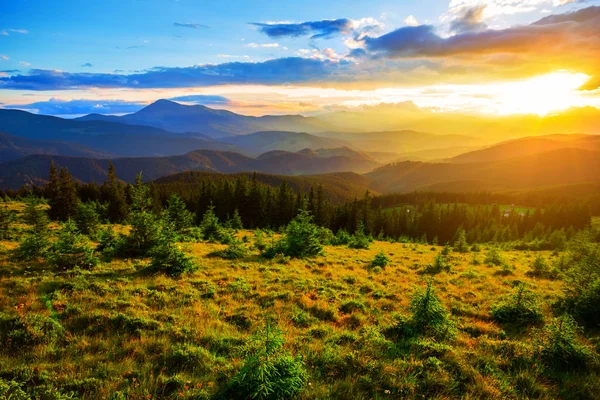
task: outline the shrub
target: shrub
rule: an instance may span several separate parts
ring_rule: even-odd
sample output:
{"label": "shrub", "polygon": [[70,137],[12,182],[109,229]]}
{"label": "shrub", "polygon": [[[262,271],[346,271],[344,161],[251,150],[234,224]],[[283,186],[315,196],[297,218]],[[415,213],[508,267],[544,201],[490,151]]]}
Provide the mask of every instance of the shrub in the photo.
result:
{"label": "shrub", "polygon": [[540,278],[552,278],[556,277],[556,272],[550,266],[545,258],[540,255],[538,255],[535,259],[530,270],[526,274],[529,276]]}
{"label": "shrub", "polygon": [[254,233],[254,248],[260,252],[264,251],[267,247],[265,242],[264,239],[264,233],[261,229],[256,229]]}
{"label": "shrub", "polygon": [[12,212],[5,207],[0,206],[0,240],[5,240],[11,238],[11,224],[14,220],[14,216]]}
{"label": "shrub", "polygon": [[58,236],[58,240],[52,245],[49,256],[49,260],[51,264],[58,268],[64,269],[83,268],[87,269],[92,268],[100,262],[94,255],[94,249],[89,245],[87,237],[79,233],[75,224],[70,220],[64,223]]}
{"label": "shrub", "polygon": [[214,206],[210,205],[206,212],[203,215],[202,220],[200,224],[200,228],[202,232],[203,238],[208,241],[216,242],[220,242],[223,228],[220,225],[219,220],[214,211]]}
{"label": "shrub", "polygon": [[450,272],[451,266],[446,256],[444,256],[441,251],[434,259],[433,264],[429,264],[424,270],[423,273],[431,274],[435,274],[440,273],[443,271]]}
{"label": "shrub", "polygon": [[29,261],[42,259],[47,256],[50,245],[46,231],[39,231],[37,230],[27,236],[14,251],[14,255],[16,259]]}
{"label": "shrub", "polygon": [[515,293],[508,296],[508,298],[501,301],[493,306],[491,312],[492,318],[496,321],[502,323],[508,323],[520,325],[527,325],[539,323],[543,321],[543,314],[541,310],[537,296],[526,288],[524,284],[519,284]]}
{"label": "shrub", "polygon": [[456,233],[455,238],[453,245],[453,247],[454,251],[462,253],[468,253],[469,251],[469,246],[467,242],[466,232],[464,228],[459,228]]}
{"label": "shrub", "polygon": [[577,336],[578,327],[574,319],[568,315],[564,315],[559,318],[555,318],[541,330],[538,341],[538,347],[537,355],[546,368],[558,371],[571,371],[586,368],[589,363],[593,358],[593,353],[591,349],[584,345],[578,343]]}
{"label": "shrub", "polygon": [[8,348],[16,351],[43,343],[48,344],[62,338],[64,334],[64,328],[57,322],[53,319],[36,314],[30,314],[23,317],[15,316],[10,316],[0,312],[0,342]]}
{"label": "shrub", "polygon": [[355,311],[363,311],[363,313],[366,309],[365,305],[361,302],[354,300],[350,300],[345,302],[340,306],[340,312],[344,313],[345,314],[349,314]]}
{"label": "shrub", "polygon": [[151,265],[152,269],[162,272],[172,276],[179,276],[183,274],[195,271],[197,267],[191,258],[182,251],[176,241],[176,234],[172,225],[168,225],[163,228],[157,244],[152,250],[150,254],[152,258]]}
{"label": "shrub", "polygon": [[344,229],[339,229],[341,230],[338,230],[331,244],[337,246],[344,245],[348,245],[353,237]]}
{"label": "shrub", "polygon": [[319,242],[323,245],[331,245],[335,240],[335,236],[331,230],[325,227],[320,227],[318,228],[319,234]]}
{"label": "shrub", "polygon": [[368,249],[370,246],[370,238],[365,234],[365,230],[364,225],[361,220],[359,223],[355,232],[348,244],[349,247],[355,249]]}
{"label": "shrub", "polygon": [[488,265],[501,266],[504,262],[503,258],[498,248],[494,247],[493,246],[487,253],[484,260],[484,263]]}
{"label": "shrub", "polygon": [[435,293],[431,279],[425,289],[417,289],[413,294],[410,301],[410,310],[412,313],[410,324],[415,332],[427,336],[431,336],[439,339],[450,338],[456,336],[456,327],[449,317],[449,313],[442,304]]}
{"label": "shrub", "polygon": [[37,232],[46,231],[48,228],[49,220],[45,210],[40,207],[33,201],[29,199],[23,212],[23,221],[32,227],[33,231]]}
{"label": "shrub", "polygon": [[103,253],[107,255],[116,255],[120,246],[122,246],[122,240],[120,240],[115,233],[112,226],[107,226],[106,228],[102,229],[98,232],[98,240],[99,242],[96,248],[96,250]]}
{"label": "shrub", "polygon": [[248,250],[240,240],[234,240],[226,249],[214,252],[211,255],[219,257],[226,259],[240,259],[246,257],[248,254]]}
{"label": "shrub", "polygon": [[236,231],[243,229],[243,225],[241,217],[237,208],[235,208],[233,216],[229,219],[227,220],[226,225],[229,229]]}
{"label": "shrub", "polygon": [[10,400],[28,400],[32,398],[25,392],[21,389],[23,385],[14,381],[6,381],[0,378],[0,398]]}
{"label": "shrub", "polygon": [[78,203],[75,215],[73,220],[79,232],[83,234],[91,237],[95,237],[99,229],[100,225],[100,219],[98,214],[95,208],[92,204]]}
{"label": "shrub", "polygon": [[600,327],[600,278],[596,278],[595,280],[580,292],[578,296],[568,299],[571,311],[584,322],[586,326],[593,327]]}
{"label": "shrub", "polygon": [[191,227],[195,219],[195,215],[187,209],[185,204],[180,197],[173,193],[167,202],[167,207],[165,211],[165,216],[166,220],[172,224],[177,234],[182,234],[184,230]]}
{"label": "shrub", "polygon": [[229,382],[226,389],[225,397],[237,399],[274,399],[291,398],[300,393],[307,381],[307,374],[301,359],[293,357],[282,349],[284,342],[282,333],[273,327],[268,320],[265,328],[259,330],[242,350],[245,360],[240,370]]}
{"label": "shrub", "polygon": [[322,254],[323,247],[319,240],[319,230],[317,226],[312,223],[312,218],[306,210],[301,210],[298,214],[288,225],[285,232],[284,237],[261,254],[266,257],[272,258],[279,253],[289,257],[303,258],[316,256]]}
{"label": "shrub", "polygon": [[390,260],[388,256],[382,251],[380,251],[374,258],[371,262],[371,266],[374,267],[379,267],[384,268],[389,264]]}

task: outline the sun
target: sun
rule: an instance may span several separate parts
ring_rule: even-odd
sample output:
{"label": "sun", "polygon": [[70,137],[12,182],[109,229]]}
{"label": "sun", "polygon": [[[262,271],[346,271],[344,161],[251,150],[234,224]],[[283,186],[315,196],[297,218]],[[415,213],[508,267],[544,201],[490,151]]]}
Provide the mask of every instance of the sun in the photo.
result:
{"label": "sun", "polygon": [[571,107],[580,105],[582,99],[578,89],[591,78],[587,74],[562,71],[552,73],[520,81],[499,84],[495,85],[494,95],[497,106],[497,114],[536,114],[542,116]]}

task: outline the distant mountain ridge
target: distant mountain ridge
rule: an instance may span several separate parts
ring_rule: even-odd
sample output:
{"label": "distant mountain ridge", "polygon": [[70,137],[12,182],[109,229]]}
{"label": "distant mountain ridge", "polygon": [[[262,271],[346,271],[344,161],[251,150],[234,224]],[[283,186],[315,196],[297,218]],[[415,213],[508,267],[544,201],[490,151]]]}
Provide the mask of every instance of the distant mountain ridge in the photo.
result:
{"label": "distant mountain ridge", "polygon": [[234,135],[243,135],[261,131],[277,130],[312,133],[335,129],[335,126],[312,117],[306,117],[298,115],[266,116],[257,117],[240,115],[230,111],[214,109],[201,105],[186,105],[163,99],[155,102],[135,113],[121,116],[110,116],[98,114],[91,114],[77,119],[83,121],[91,121],[95,120],[117,122],[128,124],[149,126],[177,133],[193,132],[210,136],[214,138],[222,138]]}
{"label": "distant mountain ridge", "polygon": [[[207,150],[196,150],[184,155],[164,157],[146,157],[116,158],[112,160],[119,178],[128,182],[134,182],[136,174],[143,170],[144,180],[153,180],[164,176],[187,171],[199,171],[225,173],[248,172],[252,171],[283,175],[305,175],[352,171],[363,173],[381,165],[376,162],[362,157],[354,158],[350,155],[336,155],[329,157],[320,157],[315,153],[297,152],[280,152],[263,157],[253,158],[235,152]],[[85,182],[101,182],[105,180],[108,168],[109,160],[105,159],[43,155],[33,155],[0,164],[0,187],[16,189],[26,184],[42,184],[46,181],[50,164],[53,160],[57,167],[67,167],[75,179]]]}

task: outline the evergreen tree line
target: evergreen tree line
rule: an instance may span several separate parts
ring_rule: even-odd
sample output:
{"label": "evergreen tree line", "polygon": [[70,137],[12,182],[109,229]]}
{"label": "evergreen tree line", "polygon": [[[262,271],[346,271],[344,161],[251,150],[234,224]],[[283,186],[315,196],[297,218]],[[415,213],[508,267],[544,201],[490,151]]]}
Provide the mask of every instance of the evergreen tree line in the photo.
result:
{"label": "evergreen tree line", "polygon": [[[241,220],[245,228],[279,229],[287,225],[302,210],[308,211],[316,225],[338,231],[355,232],[362,226],[366,234],[394,240],[421,241],[432,243],[447,243],[456,240],[457,233],[464,229],[468,243],[520,241],[524,243],[537,242],[538,248],[559,248],[576,232],[589,226],[591,220],[589,205],[580,202],[552,203],[525,212],[498,204],[510,204],[512,198],[508,195],[485,193],[409,193],[374,197],[367,191],[362,199],[355,199],[338,205],[331,202],[322,186],[312,187],[308,192],[296,191],[284,179],[277,188],[258,182],[256,175],[239,175],[235,178],[191,184],[186,182],[154,183],[146,184],[152,212],[158,215],[166,208],[173,195],[178,196],[193,216],[192,224],[199,225],[209,207],[222,222],[235,218]],[[98,218],[113,223],[125,223],[135,201],[133,186],[118,180],[111,162],[105,183],[78,184],[64,167],[59,172],[53,163],[50,167],[48,184],[43,188],[34,188],[31,194],[46,198],[50,206],[49,215],[54,220],[66,221],[71,218]]]}

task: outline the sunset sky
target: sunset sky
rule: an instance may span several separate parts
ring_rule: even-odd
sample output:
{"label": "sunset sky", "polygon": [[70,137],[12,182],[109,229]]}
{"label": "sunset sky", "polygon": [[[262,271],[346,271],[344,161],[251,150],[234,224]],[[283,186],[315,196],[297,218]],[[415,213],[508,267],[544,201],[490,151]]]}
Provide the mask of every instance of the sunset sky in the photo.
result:
{"label": "sunset sky", "polygon": [[446,0],[298,1],[234,0],[218,2],[183,0],[56,1],[40,0],[14,0],[3,2],[0,14],[0,106],[53,115],[68,116],[92,113],[119,114],[132,112],[157,99],[166,98],[190,104],[202,104],[248,114],[315,113],[359,106],[412,101],[415,105],[440,111],[492,114],[534,114],[543,115],[571,107],[600,106],[600,0]]}

